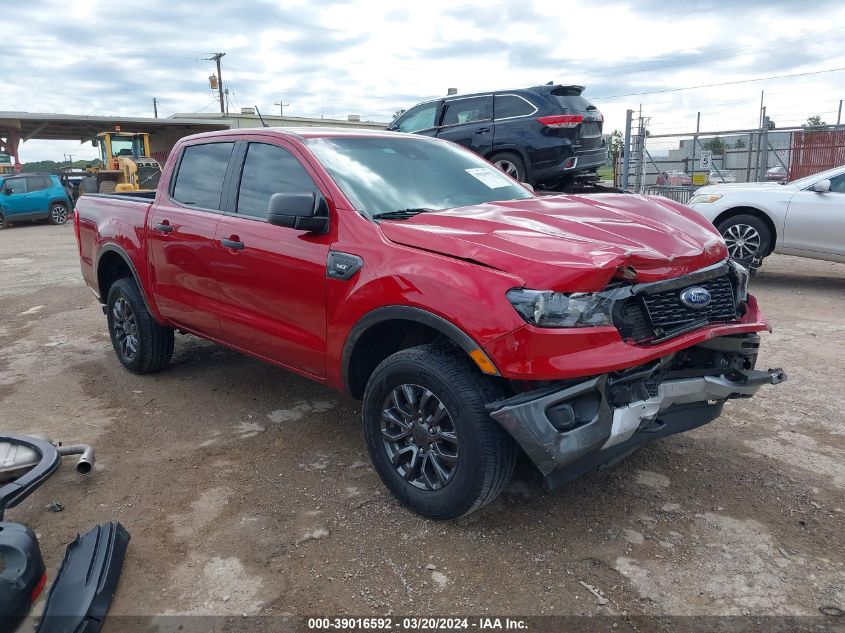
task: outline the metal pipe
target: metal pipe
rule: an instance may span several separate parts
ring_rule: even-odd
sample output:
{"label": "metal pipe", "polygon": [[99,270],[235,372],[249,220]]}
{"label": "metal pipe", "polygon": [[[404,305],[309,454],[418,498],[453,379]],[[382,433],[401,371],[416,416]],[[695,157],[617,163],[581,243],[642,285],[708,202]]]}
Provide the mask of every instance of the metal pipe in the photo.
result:
{"label": "metal pipe", "polygon": [[81,474],[86,474],[90,473],[95,462],[95,457],[94,448],[86,444],[74,444],[76,445],[58,446],[56,450],[61,456],[76,455],[81,455],[76,467],[77,472]]}

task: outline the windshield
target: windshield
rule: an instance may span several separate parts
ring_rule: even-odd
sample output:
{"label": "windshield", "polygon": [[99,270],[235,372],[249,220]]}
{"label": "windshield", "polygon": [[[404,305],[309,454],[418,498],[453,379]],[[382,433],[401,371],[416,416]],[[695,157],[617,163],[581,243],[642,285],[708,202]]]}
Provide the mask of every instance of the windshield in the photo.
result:
{"label": "windshield", "polygon": [[836,168],[815,174],[799,179],[791,181],[786,184],[794,185],[800,188],[804,188],[809,187],[819,180],[828,179],[832,178],[844,172],[845,170],[845,166],[841,166]]}
{"label": "windshield", "polygon": [[531,193],[485,161],[471,153],[449,143],[424,138],[396,136],[392,137],[320,138],[311,139],[305,142],[357,210],[371,218],[381,214],[411,209],[418,210],[440,210],[495,201],[525,199],[533,197]]}
{"label": "windshield", "polygon": [[145,148],[142,136],[113,135],[111,139],[111,149],[112,157],[124,156],[131,157],[141,157],[145,155]]}

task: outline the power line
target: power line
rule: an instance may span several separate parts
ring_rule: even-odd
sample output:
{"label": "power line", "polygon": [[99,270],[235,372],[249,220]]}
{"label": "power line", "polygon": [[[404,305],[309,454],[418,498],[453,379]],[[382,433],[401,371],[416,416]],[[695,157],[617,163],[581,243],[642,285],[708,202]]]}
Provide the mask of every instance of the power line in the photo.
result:
{"label": "power line", "polygon": [[795,38],[787,38],[769,41],[765,45],[752,48],[745,46],[739,46],[717,49],[696,55],[687,59],[680,60],[662,59],[669,55],[683,54],[682,52],[676,51],[669,52],[656,59],[644,60],[630,64],[587,68],[574,70],[584,73],[629,70],[649,70],[660,69],[675,66],[682,66],[695,64],[705,61],[757,54],[781,47],[785,45],[812,39],[816,41],[828,40],[837,34],[845,32],[845,29],[837,29],[826,32]]}
{"label": "power line", "polygon": [[815,75],[843,71],[845,67],[836,68],[817,71],[763,77],[710,84],[683,87],[623,94],[619,95],[601,96],[591,97],[595,99],[603,99],[607,100],[635,96],[639,96],[677,92],[681,91],[717,87],[770,80],[790,78]]}

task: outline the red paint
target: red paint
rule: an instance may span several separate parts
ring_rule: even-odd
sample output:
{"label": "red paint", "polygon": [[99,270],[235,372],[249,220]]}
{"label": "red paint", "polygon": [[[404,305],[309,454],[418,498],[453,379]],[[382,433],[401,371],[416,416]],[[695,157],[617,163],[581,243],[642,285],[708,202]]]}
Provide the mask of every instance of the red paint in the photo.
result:
{"label": "red paint", "polygon": [[[769,328],[752,297],[741,323],[706,327],[653,346],[625,344],[614,328],[546,329],[527,326],[504,297],[514,287],[566,291],[597,291],[630,266],[640,283],[676,277],[726,259],[724,243],[710,224],[678,203],[634,195],[556,196],[475,206],[419,215],[410,220],[375,223],[358,214],[301,140],[301,136],[368,136],[372,133],[314,129],[297,131],[300,136],[275,130],[213,132],[181,140],[168,157],[154,204],[144,204],[112,198],[80,198],[75,218],[84,279],[98,293],[96,264],[103,248],[114,244],[129,256],[154,318],[342,389],[342,351],[352,328],[369,312],[383,306],[405,305],[422,308],[453,323],[484,349],[504,377],[527,381],[587,376],[634,366],[716,336]],[[232,214],[207,213],[171,202],[167,188],[184,145],[224,138],[228,140],[252,140],[281,145],[296,154],[328,200],[331,229],[326,235],[315,235]],[[360,255],[366,264],[351,280],[342,281],[326,278],[326,258],[330,249]],[[236,238],[247,246],[241,251],[222,246],[219,240]],[[164,234],[154,227],[167,222],[174,230]]]}

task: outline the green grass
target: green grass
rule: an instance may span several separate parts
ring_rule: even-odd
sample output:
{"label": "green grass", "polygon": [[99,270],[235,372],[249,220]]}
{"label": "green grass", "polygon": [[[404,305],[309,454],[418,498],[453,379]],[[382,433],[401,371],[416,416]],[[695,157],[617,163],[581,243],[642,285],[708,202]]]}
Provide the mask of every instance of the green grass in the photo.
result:
{"label": "green grass", "polygon": [[606,165],[598,169],[598,175],[601,180],[613,180],[613,170],[612,166]]}

